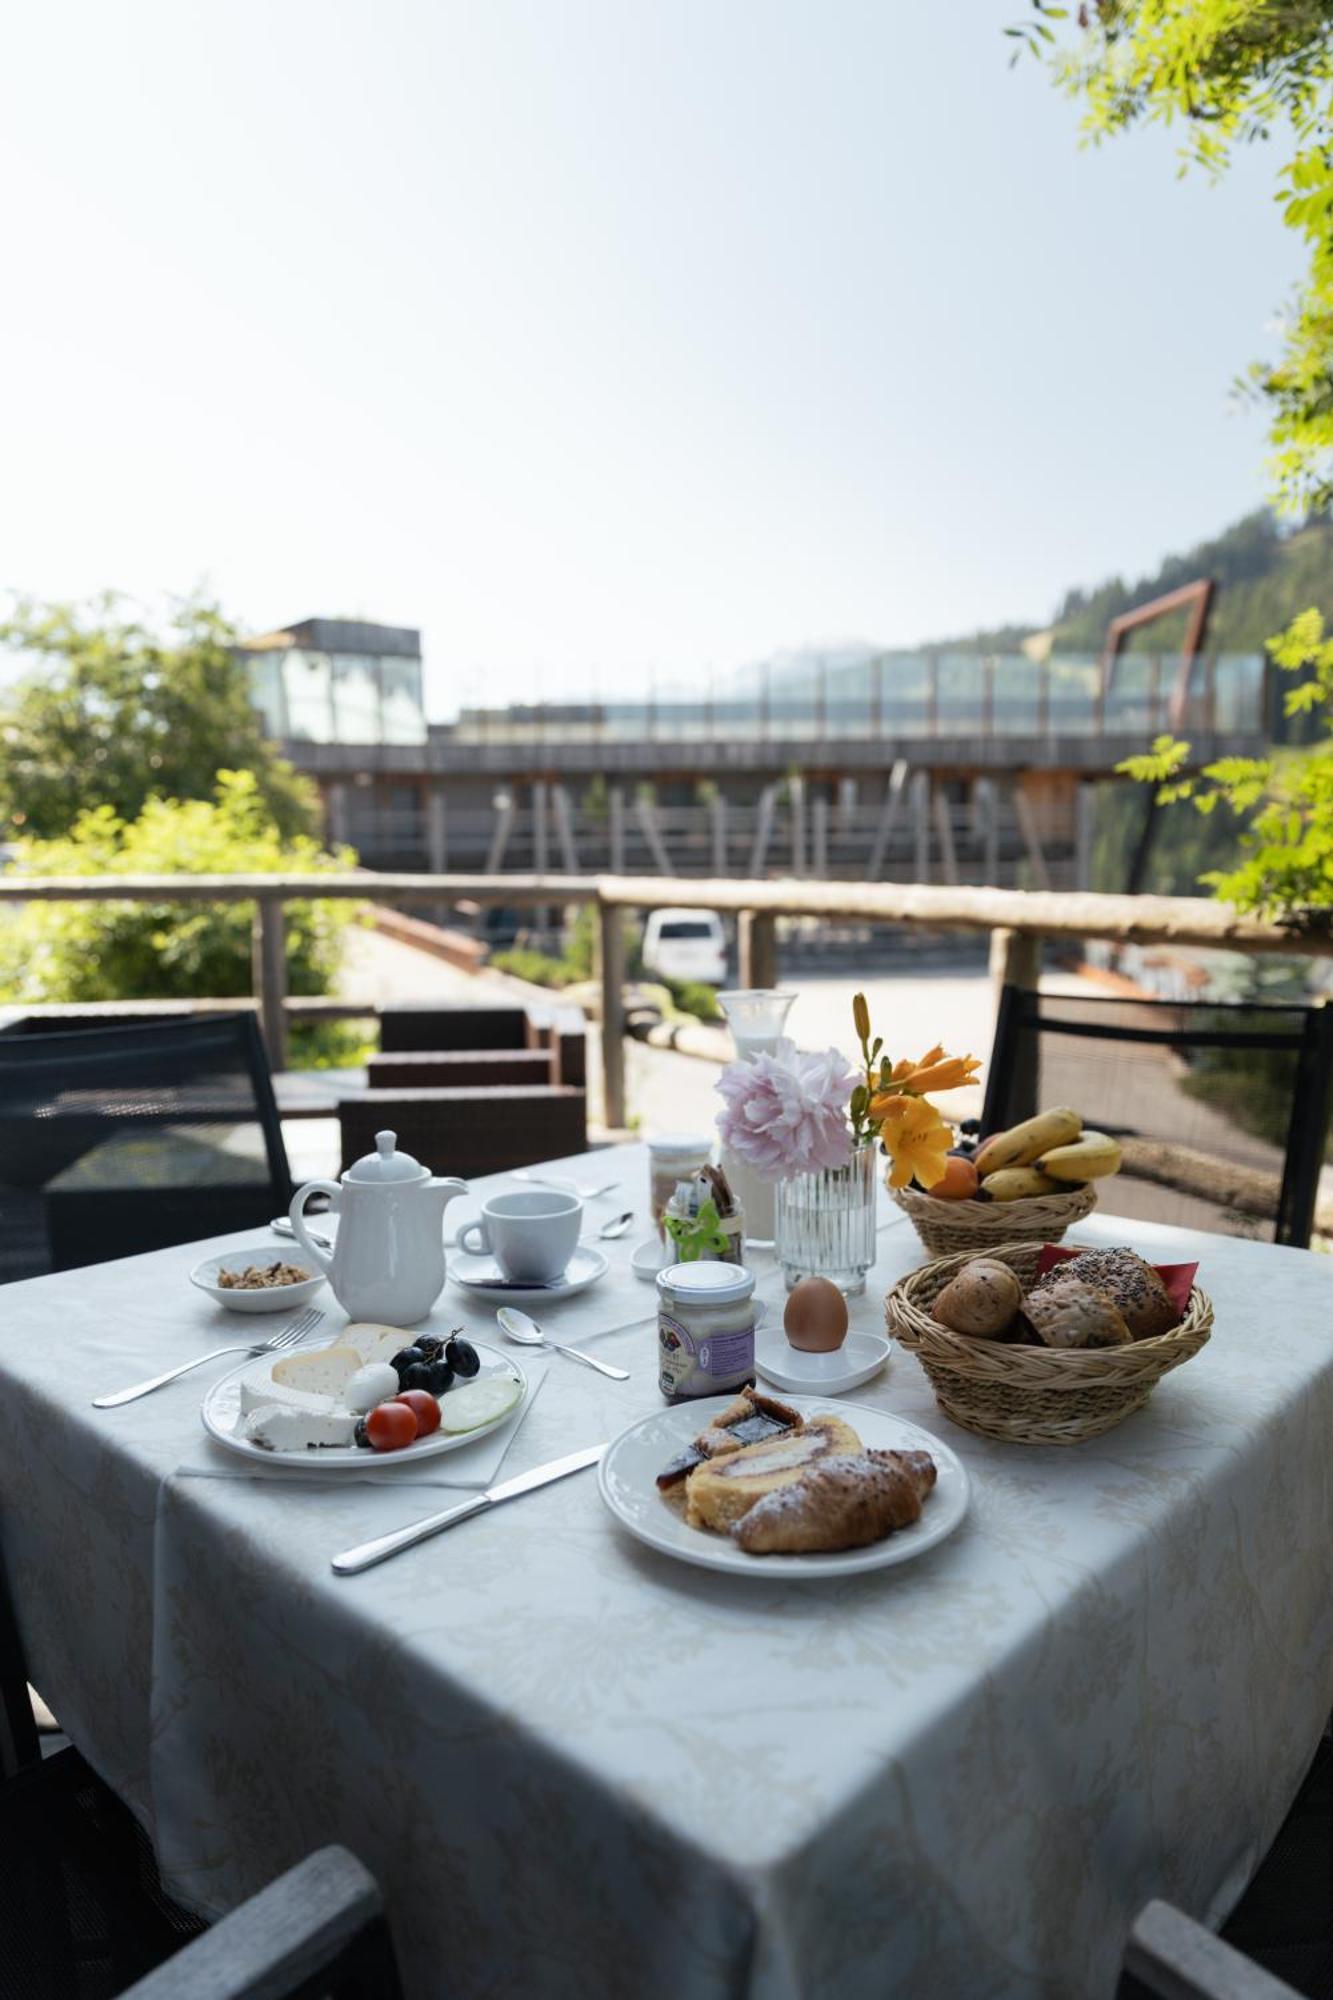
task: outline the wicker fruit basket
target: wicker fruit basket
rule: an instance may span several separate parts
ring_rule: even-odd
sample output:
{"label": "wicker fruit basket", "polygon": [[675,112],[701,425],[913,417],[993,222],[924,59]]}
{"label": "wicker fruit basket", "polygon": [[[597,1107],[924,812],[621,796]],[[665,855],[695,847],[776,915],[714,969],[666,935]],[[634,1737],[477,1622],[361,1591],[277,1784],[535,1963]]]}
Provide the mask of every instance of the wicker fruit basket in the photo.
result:
{"label": "wicker fruit basket", "polygon": [[1005,1202],[941,1199],[912,1188],[890,1189],[891,1196],[910,1218],[925,1249],[936,1258],[962,1252],[989,1253],[998,1245],[1028,1241],[1058,1243],[1068,1228],[1091,1213],[1097,1204],[1097,1182],[1091,1181],[1064,1191]]}
{"label": "wicker fruit basket", "polygon": [[[1167,1333],[1113,1348],[1062,1350],[957,1335],[930,1317],[930,1307],[940,1291],[971,1258],[963,1253],[926,1264],[899,1281],[885,1300],[888,1329],[921,1361],[944,1413],[965,1429],[998,1441],[1037,1444],[1073,1444],[1106,1432],[1142,1406],[1161,1377],[1194,1356],[1209,1338],[1213,1321],[1212,1301],[1194,1286],[1182,1321]],[[1011,1242],[985,1250],[1014,1270],[1026,1292],[1035,1278],[1041,1245]]]}

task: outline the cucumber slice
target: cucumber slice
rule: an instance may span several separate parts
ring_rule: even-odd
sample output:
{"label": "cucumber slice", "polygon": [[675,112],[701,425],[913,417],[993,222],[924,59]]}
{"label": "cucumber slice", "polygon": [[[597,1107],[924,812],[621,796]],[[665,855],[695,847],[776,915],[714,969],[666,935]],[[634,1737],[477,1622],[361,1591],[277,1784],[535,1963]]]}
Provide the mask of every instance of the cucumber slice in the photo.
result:
{"label": "cucumber slice", "polygon": [[455,1434],[474,1430],[493,1423],[506,1414],[518,1402],[521,1392],[518,1380],[509,1376],[491,1376],[452,1390],[440,1399],[442,1430]]}

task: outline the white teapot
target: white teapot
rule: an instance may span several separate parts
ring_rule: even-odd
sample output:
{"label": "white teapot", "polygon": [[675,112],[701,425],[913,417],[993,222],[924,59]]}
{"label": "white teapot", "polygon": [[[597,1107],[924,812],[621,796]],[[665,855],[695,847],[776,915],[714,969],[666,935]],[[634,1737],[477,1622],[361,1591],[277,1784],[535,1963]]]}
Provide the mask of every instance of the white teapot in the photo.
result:
{"label": "white teapot", "polygon": [[[375,1134],[376,1152],[362,1157],[341,1176],[340,1184],[317,1179],[302,1186],[288,1210],[294,1235],[314,1264],[328,1277],[337,1300],[352,1319],[408,1326],[426,1317],[443,1289],[446,1273],[442,1218],[448,1201],[468,1190],[463,1179],[434,1177],[411,1156],[397,1150],[394,1131]],[[318,1192],[331,1196],[340,1220],[332,1255],[318,1247],[308,1232],[304,1211],[308,1198]]]}

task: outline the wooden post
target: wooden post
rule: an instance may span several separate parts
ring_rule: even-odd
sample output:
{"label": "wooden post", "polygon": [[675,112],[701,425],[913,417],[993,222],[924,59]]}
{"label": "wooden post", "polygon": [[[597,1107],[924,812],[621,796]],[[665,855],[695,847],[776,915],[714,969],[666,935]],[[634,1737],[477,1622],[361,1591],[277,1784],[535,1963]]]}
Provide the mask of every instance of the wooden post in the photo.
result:
{"label": "wooden post", "polygon": [[626,1118],[624,1043],[625,1024],[623,991],[625,966],[623,912],[619,906],[606,904],[597,902],[597,974],[600,986],[603,1089],[603,1119],[609,1129],[622,1129]]}
{"label": "wooden post", "polygon": [[951,818],[951,809],[944,785],[935,785],[933,792],[933,808],[943,874],[946,884],[956,885],[960,881]]}
{"label": "wooden post", "polygon": [[1093,783],[1081,780],[1077,785],[1075,797],[1075,886],[1081,892],[1088,892],[1092,886],[1093,851],[1096,816],[1096,789]]}
{"label": "wooden post", "polygon": [[712,794],[710,802],[712,842],[712,864],[715,875],[722,879],[727,873],[728,852],[727,841],[727,799],[720,786]]}
{"label": "wooden post", "polygon": [[912,775],[910,791],[914,838],[914,882],[925,884],[930,881],[930,821],[931,779],[929,771],[919,770]]}
{"label": "wooden post", "polygon": [[769,784],[764,787],[759,798],[749,872],[755,878],[761,877],[764,869],[771,832],[776,803],[777,785]]}
{"label": "wooden post", "polygon": [[427,780],[425,801],[426,842],[429,865],[432,873],[447,874],[447,820],[446,795],[441,782]]}
{"label": "wooden post", "polygon": [[807,870],[806,803],[805,778],[800,774],[794,774],[789,781],[789,791],[791,815],[791,844],[792,874],[797,877],[803,877]]}
{"label": "wooden post", "polygon": [[579,874],[579,863],[574,833],[573,812],[568,791],[564,784],[557,782],[551,787],[551,800],[555,821],[557,841],[560,849],[563,869],[570,875]]}
{"label": "wooden post", "polygon": [[1006,928],[998,928],[990,933],[990,970],[997,992],[1005,984],[1036,990],[1039,985],[1042,961],[1043,941],[1039,935]]}
{"label": "wooden post", "polygon": [[285,926],[284,904],[279,896],[262,896],[256,900],[252,933],[252,960],[253,988],[258,1004],[260,1023],[271,1069],[275,1072],[285,1070],[287,1064]]}
{"label": "wooden post", "polygon": [[625,874],[624,817],[624,797],[621,785],[613,784],[608,788],[608,823],[611,873],[616,874]]}
{"label": "wooden post", "polygon": [[820,879],[827,878],[829,866],[829,801],[823,796],[818,794],[811,802],[812,865],[815,876]]}
{"label": "wooden post", "polygon": [[988,778],[978,778],[974,784],[974,794],[980,814],[983,846],[983,881],[988,886],[999,887],[999,831],[1000,797],[999,788],[995,780]]}
{"label": "wooden post", "polygon": [[1016,781],[1011,795],[1013,807],[1024,842],[1032,872],[1034,886],[1040,891],[1048,891],[1051,886],[1048,867],[1042,845],[1037,817],[1021,774]]}
{"label": "wooden post", "polygon": [[776,920],[773,914],[767,912],[743,911],[738,919],[738,978],[741,989],[774,989],[778,982],[778,966]]}
{"label": "wooden post", "polygon": [[896,759],[885,790],[880,817],[867,867],[867,875],[870,880],[878,879],[886,861],[890,839],[899,813],[904,792],[909,776],[909,766],[904,759]]}

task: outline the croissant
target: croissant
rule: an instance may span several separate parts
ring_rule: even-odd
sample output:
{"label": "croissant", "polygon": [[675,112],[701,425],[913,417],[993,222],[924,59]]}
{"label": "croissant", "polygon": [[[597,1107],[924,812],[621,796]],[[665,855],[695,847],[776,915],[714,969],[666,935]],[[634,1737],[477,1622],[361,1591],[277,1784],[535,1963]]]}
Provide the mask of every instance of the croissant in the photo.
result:
{"label": "croissant", "polygon": [[735,1542],[749,1554],[844,1550],[867,1545],[917,1521],[937,1476],[934,1462],[927,1452],[870,1450],[856,1455],[832,1457],[818,1462],[796,1483],[776,1489],[757,1501],[731,1529]]}

